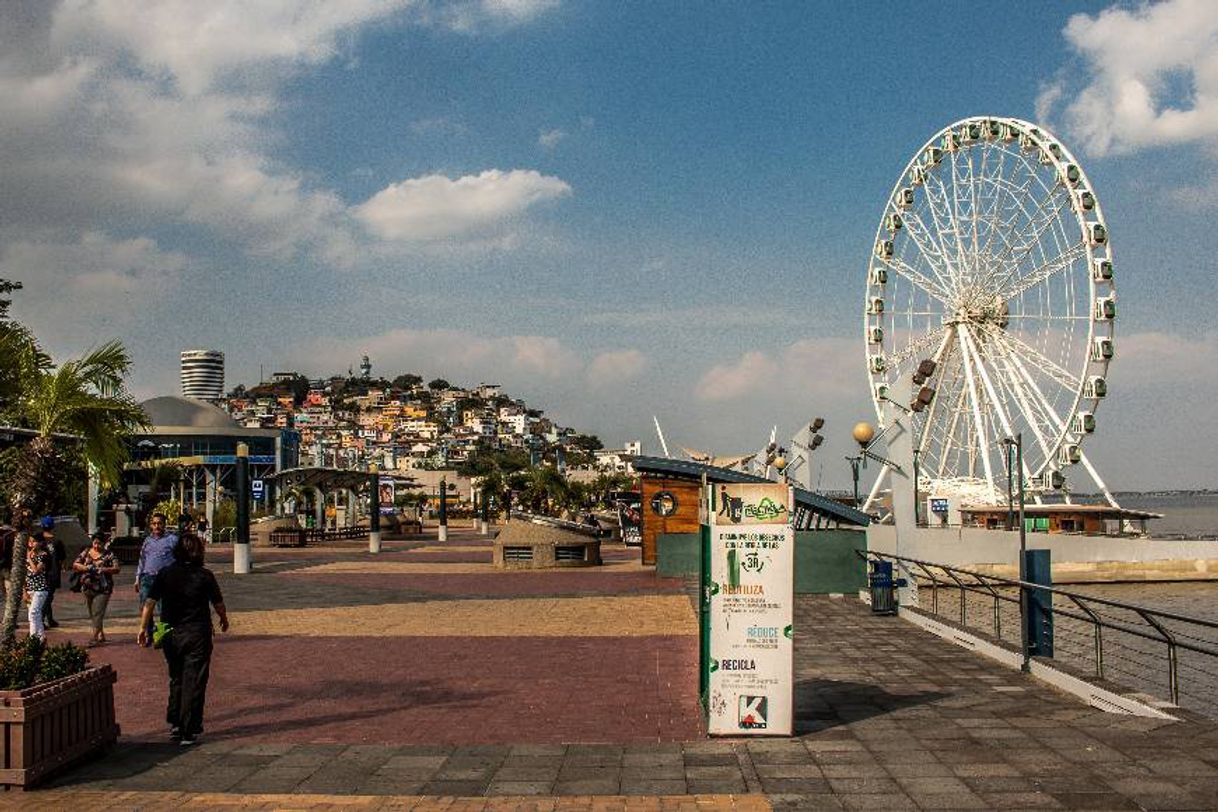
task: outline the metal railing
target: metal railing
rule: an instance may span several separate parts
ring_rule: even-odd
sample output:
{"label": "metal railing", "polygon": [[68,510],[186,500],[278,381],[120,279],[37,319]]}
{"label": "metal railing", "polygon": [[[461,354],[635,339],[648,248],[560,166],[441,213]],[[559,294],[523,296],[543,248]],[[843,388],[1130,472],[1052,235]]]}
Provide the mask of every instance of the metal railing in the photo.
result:
{"label": "metal railing", "polygon": [[[1171,704],[1182,706],[1181,671],[1189,680],[1183,695],[1189,706],[1212,715],[1218,712],[1218,622],[1069,590],[917,559],[871,551],[860,553],[861,558],[892,561],[919,590],[930,589],[930,613],[940,615],[941,592],[955,596],[960,626],[970,626],[970,609],[984,608],[993,637],[1003,642],[1004,614],[1008,631],[1013,623],[1019,631],[1027,601],[1020,601],[1021,591],[1048,593],[1053,597],[1055,660],[1089,662],[1096,677],[1152,693],[1160,690],[1165,669]],[[928,610],[919,596],[919,610]]]}

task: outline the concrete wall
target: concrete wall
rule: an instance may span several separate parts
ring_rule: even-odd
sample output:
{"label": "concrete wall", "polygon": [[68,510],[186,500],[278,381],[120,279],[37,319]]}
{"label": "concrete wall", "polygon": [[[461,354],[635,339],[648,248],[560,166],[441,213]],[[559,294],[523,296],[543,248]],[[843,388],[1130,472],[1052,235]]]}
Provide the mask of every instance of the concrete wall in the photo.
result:
{"label": "concrete wall", "polygon": [[[1218,541],[1194,541],[1030,533],[1026,535],[1028,549],[1050,549],[1054,582],[1059,583],[1084,582],[1168,580],[1218,580]],[[961,527],[939,528],[903,528],[899,540],[896,527],[889,525],[872,525],[866,530],[869,550],[888,553],[1010,577],[1016,575],[1019,544],[1018,532]]]}
{"label": "concrete wall", "polygon": [[[865,548],[865,537],[861,531],[846,530],[797,531],[795,554],[795,592],[801,594],[855,593],[866,584],[865,564],[855,551]],[[666,577],[697,576],[700,565],[700,538],[698,533],[678,533],[657,535],[657,574]]]}

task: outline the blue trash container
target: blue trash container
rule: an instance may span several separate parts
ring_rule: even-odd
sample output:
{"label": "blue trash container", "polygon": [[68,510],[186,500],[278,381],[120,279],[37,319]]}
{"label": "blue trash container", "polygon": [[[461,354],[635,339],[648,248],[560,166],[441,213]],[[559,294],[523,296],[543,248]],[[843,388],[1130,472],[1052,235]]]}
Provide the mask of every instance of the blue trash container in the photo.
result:
{"label": "blue trash container", "polygon": [[872,560],[869,576],[869,584],[871,599],[871,606],[873,614],[888,615],[897,615],[896,586],[893,575],[893,563],[881,560]]}

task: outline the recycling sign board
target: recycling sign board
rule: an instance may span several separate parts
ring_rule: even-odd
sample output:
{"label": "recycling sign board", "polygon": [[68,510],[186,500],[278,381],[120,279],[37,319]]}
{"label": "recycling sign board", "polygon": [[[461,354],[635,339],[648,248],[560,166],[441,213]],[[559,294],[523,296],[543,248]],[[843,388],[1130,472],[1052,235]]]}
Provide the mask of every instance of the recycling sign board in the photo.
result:
{"label": "recycling sign board", "polygon": [[790,487],[779,483],[708,485],[706,513],[710,523],[709,576],[709,621],[707,698],[708,732],[713,735],[791,735],[793,731],[793,678],[794,532],[791,522],[793,499]]}

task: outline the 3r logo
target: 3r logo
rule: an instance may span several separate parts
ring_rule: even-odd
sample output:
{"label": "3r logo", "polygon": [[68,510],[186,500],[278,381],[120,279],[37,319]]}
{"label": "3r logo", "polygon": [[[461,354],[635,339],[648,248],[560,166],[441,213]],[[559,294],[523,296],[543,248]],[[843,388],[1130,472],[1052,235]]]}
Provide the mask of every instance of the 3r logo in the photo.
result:
{"label": "3r logo", "polygon": [[744,729],[765,729],[767,725],[767,698],[763,696],[752,696],[742,695],[738,697],[739,705],[739,728]]}

